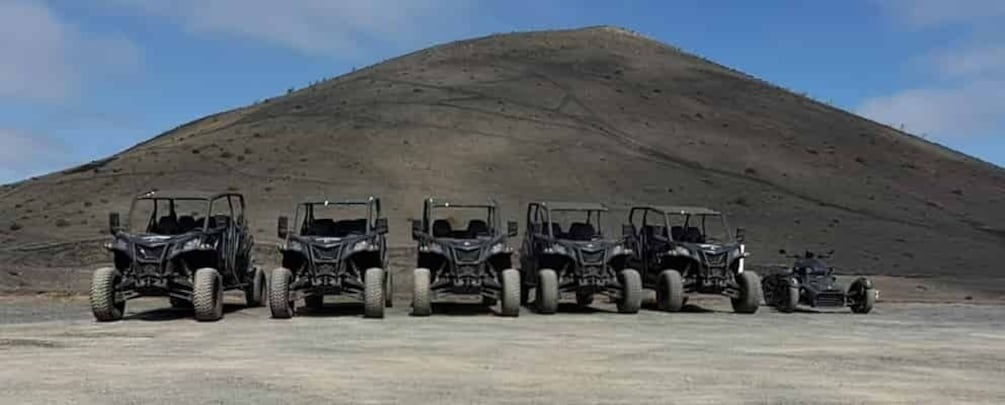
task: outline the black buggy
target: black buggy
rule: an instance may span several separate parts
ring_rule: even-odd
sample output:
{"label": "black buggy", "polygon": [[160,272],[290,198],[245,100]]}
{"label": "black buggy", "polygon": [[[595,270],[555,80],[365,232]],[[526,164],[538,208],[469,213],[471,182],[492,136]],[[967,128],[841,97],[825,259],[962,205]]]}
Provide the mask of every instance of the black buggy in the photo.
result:
{"label": "black buggy", "polygon": [[637,271],[626,266],[632,252],[624,246],[623,240],[616,240],[605,237],[602,228],[603,216],[609,211],[605,205],[595,203],[533,202],[528,205],[526,221],[526,234],[520,251],[522,280],[521,303],[528,303],[530,289],[535,288],[535,305],[539,313],[550,314],[556,312],[561,293],[574,293],[579,306],[584,307],[592,304],[595,293],[607,294],[616,303],[620,313],[638,313],[642,298],[642,281]]}
{"label": "black buggy", "polygon": [[[833,269],[824,262],[832,253],[820,255],[807,251],[802,255],[787,256],[795,259],[794,265],[782,271],[766,276],[763,282],[763,292],[766,305],[774,307],[781,312],[793,312],[801,305],[816,308],[842,308],[847,306],[855,313],[869,313],[873,308],[877,294],[872,282],[868,278],[860,277],[853,281],[847,290],[839,283],[833,273]],[[784,250],[780,253],[785,254]]]}
{"label": "black buggy", "polygon": [[[428,198],[423,203],[422,219],[412,221],[412,235],[418,246],[418,265],[413,274],[412,315],[417,316],[431,315],[433,294],[473,295],[481,296],[483,305],[492,305],[498,300],[501,304],[500,316],[519,316],[520,273],[512,267],[512,249],[506,243],[506,238],[517,235],[517,222],[509,222],[505,233],[501,228],[501,220],[497,203],[491,200],[484,203],[454,203],[438,199]],[[465,229],[454,229],[464,221],[468,222]]]}
{"label": "black buggy", "polygon": [[386,271],[387,253],[385,236],[388,230],[387,219],[381,216],[380,199],[372,196],[363,200],[307,201],[298,204],[294,218],[295,230],[289,230],[289,217],[281,216],[278,221],[278,236],[284,241],[279,248],[282,258],[282,266],[271,273],[270,306],[273,318],[289,318],[294,316],[297,297],[303,297],[308,308],[321,308],[325,295],[349,295],[363,301],[365,318],[383,318],[385,308],[392,305],[392,282],[390,274]]}
{"label": "black buggy", "polygon": [[167,296],[174,308],[193,308],[198,321],[215,321],[223,317],[223,294],[225,290],[244,289],[248,307],[262,305],[266,282],[264,272],[253,265],[251,255],[253,241],[245,217],[245,202],[242,195],[233,193],[206,195],[150,192],[133,199],[125,227],[120,224],[120,217],[116,212],[109,215],[110,230],[115,239],[104,246],[114,255],[114,267],[97,269],[93,275],[90,296],[92,311],[97,321],[114,321],[122,318],[127,300],[143,296]]}
{"label": "black buggy", "polygon": [[652,206],[641,206],[630,209],[629,223],[624,230],[628,246],[634,254],[629,262],[630,267],[642,269],[643,287],[656,290],[657,304],[662,311],[679,312],[685,303],[685,293],[717,294],[729,297],[736,313],[755,313],[759,307],[761,296],[761,283],[757,274],[744,268],[744,259],[747,255],[743,242],[743,229],[737,229],[735,234],[730,232],[723,215],[712,209],[697,207]]}

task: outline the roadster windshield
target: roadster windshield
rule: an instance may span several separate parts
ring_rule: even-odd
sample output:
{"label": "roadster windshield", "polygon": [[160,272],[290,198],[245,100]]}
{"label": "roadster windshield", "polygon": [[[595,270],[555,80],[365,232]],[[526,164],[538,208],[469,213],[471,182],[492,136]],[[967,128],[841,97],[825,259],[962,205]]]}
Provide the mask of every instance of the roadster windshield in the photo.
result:
{"label": "roadster windshield", "polygon": [[200,198],[139,198],[133,202],[128,219],[128,232],[139,234],[172,235],[178,235],[205,228],[206,214],[209,209],[209,200]]}
{"label": "roadster windshield", "polygon": [[299,234],[303,236],[333,237],[335,238],[366,234],[371,218],[370,206],[365,203],[323,202],[310,202],[300,204],[297,209],[295,223],[299,228]]}

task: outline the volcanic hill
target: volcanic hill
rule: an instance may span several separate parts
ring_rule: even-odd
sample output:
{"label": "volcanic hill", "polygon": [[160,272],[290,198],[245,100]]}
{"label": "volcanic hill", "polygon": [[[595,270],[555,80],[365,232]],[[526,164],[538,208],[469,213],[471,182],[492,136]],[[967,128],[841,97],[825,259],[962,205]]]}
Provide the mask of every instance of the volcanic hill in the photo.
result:
{"label": "volcanic hill", "polygon": [[496,35],[432,47],[253,105],[208,116],[176,128],[109,158],[0,188],[0,258],[6,267],[0,274],[3,289],[81,288],[92,268],[109,260],[101,249],[108,211],[127,212],[130,197],[150,189],[236,190],[247,194],[251,224],[262,247],[275,243],[275,219],[303,196],[381,196],[390,219],[392,245],[410,247],[407,220],[418,215],[423,196],[499,199],[509,220],[519,220],[531,199],[595,200],[615,207],[612,224],[621,224],[631,203],[710,205],[730,213],[732,225],[746,226],[752,263],[784,264],[778,250],[835,249],[838,270],[849,273],[949,277],[972,280],[1000,278],[1005,255],[1005,170],[802,96],[620,28],[598,28]]}

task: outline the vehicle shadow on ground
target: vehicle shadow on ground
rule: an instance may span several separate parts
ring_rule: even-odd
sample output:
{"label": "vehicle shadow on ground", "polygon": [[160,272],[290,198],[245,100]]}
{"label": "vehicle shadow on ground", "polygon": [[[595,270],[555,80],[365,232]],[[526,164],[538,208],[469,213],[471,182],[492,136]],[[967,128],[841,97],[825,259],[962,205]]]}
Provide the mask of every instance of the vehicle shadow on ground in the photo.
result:
{"label": "vehicle shadow on ground", "polygon": [[499,315],[494,306],[489,306],[478,303],[439,302],[432,303],[432,315],[462,316],[474,316],[492,314]]}
{"label": "vehicle shadow on ground", "polygon": [[[617,313],[617,310],[610,310],[602,308],[598,308],[593,306],[580,306],[574,303],[564,303],[560,302],[556,311],[555,314],[570,314],[574,315],[578,314]],[[523,306],[527,311],[536,314],[540,314],[540,313],[533,301]]]}
{"label": "vehicle shadow on ground", "polygon": [[[124,320],[159,321],[169,321],[189,318],[193,318],[194,314],[192,309],[188,308],[177,308],[167,307],[143,311],[123,317]],[[247,308],[244,304],[223,304],[223,314],[232,313]]]}
{"label": "vehicle shadow on ground", "polygon": [[[682,308],[678,313],[730,313],[733,311],[722,311],[710,309],[699,306],[695,304],[685,304]],[[666,312],[659,309],[655,301],[651,302],[643,302],[642,309],[645,310],[657,312]]]}
{"label": "vehicle shadow on ground", "polygon": [[301,317],[363,317],[364,313],[364,307],[363,303],[351,302],[340,302],[336,303],[329,303],[317,308],[311,308],[303,306],[296,308],[296,316]]}

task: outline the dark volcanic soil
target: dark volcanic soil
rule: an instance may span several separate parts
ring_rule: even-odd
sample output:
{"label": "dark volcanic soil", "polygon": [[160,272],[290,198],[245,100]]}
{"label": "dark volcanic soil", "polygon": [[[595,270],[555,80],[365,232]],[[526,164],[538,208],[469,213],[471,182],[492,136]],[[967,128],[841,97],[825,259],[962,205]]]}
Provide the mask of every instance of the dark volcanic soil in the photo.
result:
{"label": "dark volcanic soil", "polygon": [[[47,268],[89,268],[108,259],[99,248],[107,211],[126,212],[129,196],[152,189],[238,190],[249,196],[251,220],[261,246],[274,242],[275,216],[290,210],[296,200],[306,195],[353,196],[372,194],[382,196],[391,221],[393,245],[409,246],[407,219],[417,215],[422,196],[499,198],[511,219],[519,219],[527,201],[538,198],[596,200],[620,209],[635,202],[710,205],[732,214],[732,224],[746,226],[753,264],[781,264],[778,249],[837,249],[835,264],[844,273],[950,277],[968,281],[1000,277],[1005,251],[1005,170],[822,104],[634,34],[611,28],[501,35],[447,44],[409,54],[266,102],[215,115],[181,126],[109,159],[0,188],[0,258],[5,264],[0,286],[29,288]],[[87,272],[66,272],[69,286]],[[621,222],[625,212],[615,210],[613,223]],[[269,261],[270,248],[260,254]]]}

